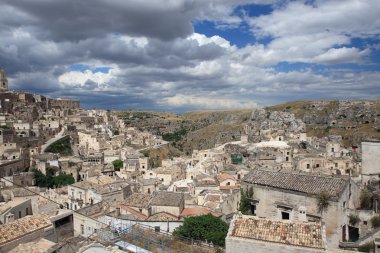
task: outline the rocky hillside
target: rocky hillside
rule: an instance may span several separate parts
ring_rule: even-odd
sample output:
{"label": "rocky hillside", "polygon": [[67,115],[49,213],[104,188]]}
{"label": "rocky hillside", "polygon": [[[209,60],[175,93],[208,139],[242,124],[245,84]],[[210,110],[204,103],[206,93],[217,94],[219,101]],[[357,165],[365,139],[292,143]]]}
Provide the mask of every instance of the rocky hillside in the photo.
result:
{"label": "rocky hillside", "polygon": [[177,115],[168,113],[141,111],[122,111],[116,113],[125,120],[127,126],[137,127],[141,130],[145,130],[158,135],[162,135],[165,140],[171,141],[173,146],[186,153],[190,153],[194,149],[204,149],[214,147],[216,143],[222,143],[236,140],[240,140],[240,136],[244,126],[251,116],[252,110],[215,110],[211,111],[195,111],[186,113],[182,115]]}
{"label": "rocky hillside", "polygon": [[308,136],[322,137],[328,135],[342,135],[345,146],[355,145],[359,145],[362,139],[369,138],[380,138],[380,100],[350,100],[330,101],[321,100],[317,101],[302,101],[290,102],[266,108],[268,111],[283,111],[293,113],[298,118],[305,122]]}
{"label": "rocky hillside", "polygon": [[[239,140],[245,124],[250,123],[255,125],[254,121],[264,121],[259,124],[261,128],[267,119],[265,112],[262,120],[260,120],[260,115],[248,110],[227,110],[195,111],[186,113],[182,115],[178,115],[162,112],[136,111],[122,111],[116,112],[118,116],[123,118],[128,126],[138,127],[141,130],[149,131],[157,135],[162,135],[164,139],[170,141],[174,147],[186,153],[191,153],[192,149],[204,149],[213,147],[218,143]],[[265,108],[265,110],[270,112],[269,117],[286,118],[277,123],[284,125],[284,120],[294,119],[293,125],[287,122],[289,126],[301,127],[299,119],[305,123],[308,136],[312,136],[321,137],[329,135],[341,135],[346,146],[355,145],[359,145],[362,138],[380,138],[380,100],[334,101],[324,101],[299,101],[282,104]],[[295,119],[290,115],[295,114]],[[277,110],[279,113],[272,113]]]}

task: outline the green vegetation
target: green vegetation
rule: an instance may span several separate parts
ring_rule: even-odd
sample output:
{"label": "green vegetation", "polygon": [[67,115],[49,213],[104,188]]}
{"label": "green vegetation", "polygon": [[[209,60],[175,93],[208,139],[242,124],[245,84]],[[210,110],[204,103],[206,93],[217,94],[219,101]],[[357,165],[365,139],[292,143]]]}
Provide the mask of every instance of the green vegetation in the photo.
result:
{"label": "green vegetation", "polygon": [[113,135],[119,135],[120,134],[118,129],[114,129],[113,131]]}
{"label": "green vegetation", "polygon": [[62,173],[57,176],[53,176],[53,172],[50,168],[46,170],[46,175],[45,175],[39,170],[35,169],[33,170],[35,178],[36,184],[36,185],[40,187],[46,187],[48,188],[59,187],[72,184],[75,182],[73,176],[64,174]]}
{"label": "green vegetation", "polygon": [[360,208],[363,209],[368,210],[372,208],[372,195],[367,189],[363,189],[361,192],[360,197]]}
{"label": "green vegetation", "polygon": [[142,150],[144,151],[140,151],[144,156],[145,157],[149,157],[150,155],[150,154],[149,150]]}
{"label": "green vegetation", "polygon": [[327,210],[330,205],[329,201],[331,200],[331,197],[329,193],[324,191],[323,191],[317,196],[318,204],[317,202],[318,208],[318,210],[321,214]]}
{"label": "green vegetation", "polygon": [[120,170],[123,166],[123,161],[121,160],[116,160],[112,162],[112,163],[114,167],[115,171],[120,171]]}
{"label": "green vegetation", "polygon": [[241,164],[243,160],[243,158],[242,154],[231,154],[231,158],[232,164]]}
{"label": "green vegetation", "polygon": [[173,235],[191,238],[196,240],[200,240],[205,241],[206,239],[209,243],[211,241],[214,245],[223,246],[225,245],[225,238],[227,234],[229,226],[225,222],[218,218],[209,214],[200,216],[185,218],[184,223],[173,232]]}
{"label": "green vegetation", "polygon": [[373,228],[377,228],[380,227],[380,215],[377,215],[373,217],[372,216],[371,221],[370,219]]}
{"label": "green vegetation", "polygon": [[11,129],[6,125],[0,125],[0,129]]}
{"label": "green vegetation", "polygon": [[251,200],[253,196],[253,188],[251,187],[244,192],[243,188],[242,190],[241,188],[241,197],[240,201],[239,210],[242,214],[248,215],[252,215],[251,204]]}
{"label": "green vegetation", "polygon": [[188,130],[182,127],[181,128],[173,133],[169,133],[165,134],[162,135],[163,140],[167,141],[176,142],[180,141],[184,135],[185,136],[188,132]]}
{"label": "green vegetation", "polygon": [[350,225],[354,226],[361,221],[360,220],[360,219],[358,215],[356,214],[350,214],[349,217],[349,221]]}
{"label": "green vegetation", "polygon": [[47,152],[54,153],[58,153],[64,156],[68,156],[72,155],[73,152],[71,147],[70,138],[71,137],[67,136],[66,137],[59,140],[53,143],[50,146],[49,145],[45,151]]}

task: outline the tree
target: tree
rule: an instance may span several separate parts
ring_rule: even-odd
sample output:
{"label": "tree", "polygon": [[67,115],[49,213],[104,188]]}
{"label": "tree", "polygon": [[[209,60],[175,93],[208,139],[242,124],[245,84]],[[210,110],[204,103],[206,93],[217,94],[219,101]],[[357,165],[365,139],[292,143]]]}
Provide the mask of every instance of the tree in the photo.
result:
{"label": "tree", "polygon": [[242,190],[241,188],[241,198],[239,207],[239,211],[243,214],[248,215],[252,215],[251,204],[251,200],[253,196],[253,188],[251,187],[244,192],[243,188]]}
{"label": "tree", "polygon": [[114,167],[115,171],[120,171],[120,170],[123,166],[123,161],[118,159],[118,160],[113,161],[112,163]]}
{"label": "tree", "polygon": [[324,191],[320,192],[317,198],[318,200],[317,206],[318,204],[318,211],[322,214],[327,210],[330,205],[331,196],[328,192]]}
{"label": "tree", "polygon": [[57,187],[65,186],[71,184],[73,184],[75,181],[74,177],[71,175],[64,174],[62,173],[57,176],[53,177],[53,184]]}
{"label": "tree", "polygon": [[73,184],[75,181],[73,177],[74,176],[63,174],[64,173],[57,175],[59,176],[53,176],[53,173],[51,169],[47,169],[46,171],[46,175],[43,174],[40,170],[34,169],[33,169],[35,180],[36,185],[39,187],[45,187],[49,188],[65,186],[66,185]]}
{"label": "tree", "polygon": [[207,215],[197,216],[193,217],[185,218],[184,223],[173,232],[173,235],[191,238],[196,240],[200,240],[205,241],[203,240],[211,241],[214,245],[225,246],[225,238],[227,234],[229,226],[225,222],[218,218],[209,214]]}

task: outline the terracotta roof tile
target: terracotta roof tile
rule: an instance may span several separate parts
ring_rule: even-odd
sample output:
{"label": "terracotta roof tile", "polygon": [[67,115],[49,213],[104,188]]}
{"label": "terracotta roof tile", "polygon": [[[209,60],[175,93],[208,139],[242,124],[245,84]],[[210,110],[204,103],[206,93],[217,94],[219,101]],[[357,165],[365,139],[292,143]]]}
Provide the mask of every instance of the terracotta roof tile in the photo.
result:
{"label": "terracotta roof tile", "polygon": [[37,215],[33,216],[27,216],[19,219],[13,222],[0,226],[0,245],[5,243],[16,239],[34,231],[47,227],[51,225],[50,219],[45,215]]}
{"label": "terracotta roof tile", "polygon": [[321,223],[288,221],[279,221],[251,216],[246,216],[235,216],[232,226],[231,236],[276,243],[280,243],[289,245],[320,249],[324,248],[324,245],[322,237],[322,228]]}

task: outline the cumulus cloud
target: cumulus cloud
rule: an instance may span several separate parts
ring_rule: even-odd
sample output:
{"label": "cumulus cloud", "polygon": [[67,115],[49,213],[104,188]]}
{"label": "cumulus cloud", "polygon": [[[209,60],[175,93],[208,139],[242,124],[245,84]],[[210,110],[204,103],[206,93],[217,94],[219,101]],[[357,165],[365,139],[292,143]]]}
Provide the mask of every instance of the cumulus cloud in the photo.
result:
{"label": "cumulus cloud", "polygon": [[[379,72],[375,70],[370,71],[334,68],[335,64],[350,63],[356,65],[370,65],[373,53],[378,51],[380,27],[377,16],[380,10],[378,1],[313,1],[312,5],[299,1],[235,0],[169,0],[164,3],[154,0],[143,1],[133,0],[129,1],[115,0],[106,1],[94,0],[91,5],[74,0],[50,1],[4,0],[0,9],[0,67],[5,68],[9,74],[11,88],[39,93],[54,97],[65,96],[80,99],[84,107],[172,110],[249,108],[297,99],[352,97],[357,98],[371,98],[379,94],[379,86],[374,80],[379,80]],[[243,24],[248,25],[256,38],[266,38],[265,44],[255,40],[240,48],[234,45],[230,38],[217,35],[208,36],[194,32],[193,23],[209,20],[216,28],[234,29]],[[255,17],[237,14],[235,7],[251,4],[273,4],[273,12]],[[368,44],[355,45],[351,42],[357,38],[364,40],[370,38],[376,41]],[[297,64],[302,66],[279,69],[280,63]],[[88,66],[85,70],[72,68],[78,63]],[[97,67],[108,67],[106,73],[97,71]]]}

